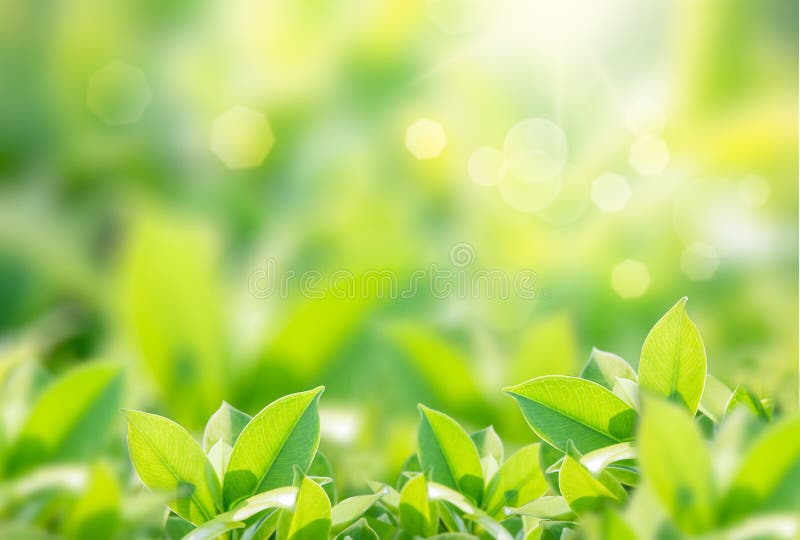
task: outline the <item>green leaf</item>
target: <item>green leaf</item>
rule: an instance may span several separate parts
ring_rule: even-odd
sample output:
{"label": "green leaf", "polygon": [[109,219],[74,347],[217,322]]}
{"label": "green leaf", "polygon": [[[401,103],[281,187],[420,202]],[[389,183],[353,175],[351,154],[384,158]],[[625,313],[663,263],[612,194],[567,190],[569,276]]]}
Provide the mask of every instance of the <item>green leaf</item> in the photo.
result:
{"label": "green leaf", "polygon": [[491,457],[499,464],[503,463],[504,457],[504,450],[502,441],[492,426],[489,426],[484,429],[469,435],[477,449],[480,458]]}
{"label": "green leaf", "polygon": [[593,348],[589,359],[583,369],[580,375],[581,378],[594,381],[612,391],[617,378],[627,379],[633,381],[637,381],[637,377],[636,373],[630,365],[618,355]]}
{"label": "green leaf", "polygon": [[626,499],[626,493],[619,483],[607,471],[600,471],[596,477],[580,462],[581,457],[570,443],[567,454],[559,474],[559,484],[562,495],[574,511],[579,515],[599,510],[611,503],[620,503]]}
{"label": "green leaf", "polygon": [[212,540],[221,537],[224,533],[245,527],[245,523],[241,522],[225,520],[217,518],[190,532],[181,539],[184,540]]}
{"label": "green leaf", "polygon": [[331,507],[330,502],[323,488],[310,478],[298,471],[299,481],[299,488],[295,506],[292,512],[285,511],[284,515],[279,520],[276,540],[318,540],[328,538],[331,530]]}
{"label": "green leaf", "polygon": [[256,493],[291,484],[293,476],[293,467],[297,466],[304,471],[311,465],[319,444],[320,432],[318,408],[318,400],[325,387],[319,387],[313,390],[290,395],[279,399],[267,406],[252,419],[239,435],[230,457],[223,482],[223,498],[226,508],[230,508],[238,501]]}
{"label": "green leaf", "polygon": [[550,472],[549,469],[555,464],[563,461],[564,453],[550,445],[551,444],[540,444],[539,455],[540,466],[551,489],[555,494],[560,495],[558,484],[558,471]]}
{"label": "green leaf", "polygon": [[638,411],[639,407],[639,384],[629,379],[621,378],[617,378],[613,386],[612,391],[615,395],[621,399],[632,408]]}
{"label": "green leaf", "polygon": [[706,376],[706,380],[699,406],[699,410],[707,417],[715,423],[719,423],[725,414],[727,405],[729,404],[732,394],[731,390],[723,383],[710,374]]}
{"label": "green leaf", "polygon": [[351,497],[342,501],[334,506],[331,511],[331,529],[335,533],[340,531],[357,520],[375,504],[381,499],[383,493],[379,492],[374,494],[355,496]]}
{"label": "green leaf", "polygon": [[334,540],[379,540],[377,533],[370,527],[365,519],[361,518],[357,522],[353,524],[336,536]]}
{"label": "green leaf", "polygon": [[124,411],[128,421],[128,448],[133,466],[143,483],[155,492],[164,492],[170,496],[169,506],[178,515],[188,521],[197,525],[214,518],[216,507],[210,482],[218,482],[212,466],[198,444],[184,428],[169,419],[157,415],[131,410]]}
{"label": "green leaf", "polygon": [[432,469],[432,480],[457,490],[472,498],[476,503],[480,504],[483,490],[482,469],[477,449],[471,439],[456,421],[444,414],[420,405],[421,420],[418,432],[418,445],[420,462],[424,470]]}
{"label": "green leaf", "polygon": [[214,469],[220,482],[223,480],[225,471],[233,448],[223,440],[218,440],[207,452],[207,456]]}
{"label": "green leaf", "polygon": [[431,501],[445,501],[456,508],[463,513],[463,517],[477,524],[487,535],[497,540],[514,540],[508,532],[503,526],[478,507],[464,495],[454,490],[447,486],[434,482],[428,482],[428,496]]}
{"label": "green leaf", "polygon": [[369,481],[368,484],[369,488],[376,494],[381,494],[381,504],[396,513],[399,509],[400,501],[400,493],[392,487],[384,483],[373,481]]}
{"label": "green leaf", "polygon": [[770,426],[756,441],[748,451],[737,472],[723,501],[721,515],[724,521],[729,523],[744,515],[756,512],[791,512],[800,513],[800,418],[794,417]]}
{"label": "green leaf", "polygon": [[548,490],[548,485],[541,468],[539,458],[540,444],[536,443],[522,448],[510,457],[499,469],[492,478],[487,487],[484,507],[489,515],[496,519],[503,518],[503,509],[507,506],[514,507],[523,505],[544,494]]}
{"label": "green leaf", "polygon": [[406,483],[400,494],[400,504],[399,513],[401,526],[407,533],[426,537],[435,534],[438,527],[438,508],[436,504],[429,501],[428,496],[427,482],[423,474],[417,474]]}
{"label": "green leaf", "polygon": [[752,412],[759,418],[768,422],[771,418],[771,412],[764,405],[757,395],[748,388],[741,386],[737,386],[732,393],[725,407],[725,414],[729,413],[739,406],[747,407]]}
{"label": "green leaf", "polygon": [[597,474],[611,464],[625,460],[630,460],[636,457],[636,451],[634,446],[630,442],[626,442],[593,451],[582,456],[580,460],[582,465],[586,467],[592,474]]}
{"label": "green leaf", "polygon": [[707,359],[704,345],[698,330],[685,311],[686,298],[684,297],[658,321],[647,336],[642,349],[639,367],[639,384],[641,389],[667,398],[683,405],[692,413],[696,412],[705,384]]}
{"label": "green leaf", "polygon": [[205,427],[203,438],[203,449],[207,452],[219,441],[225,442],[228,446],[233,447],[240,433],[251,419],[249,415],[235,408],[223,401],[220,407],[209,419]]}
{"label": "green leaf", "polygon": [[516,515],[529,516],[544,520],[561,521],[567,521],[575,519],[576,515],[564,497],[560,496],[543,496],[519,508],[509,510],[509,514]]}
{"label": "green leaf", "polygon": [[681,530],[690,534],[707,532],[714,522],[713,510],[715,501],[711,464],[708,450],[699,428],[690,414],[684,409],[656,398],[646,399],[638,439],[638,454],[643,475],[664,507]]}
{"label": "green leaf", "polygon": [[578,450],[584,452],[633,439],[636,412],[632,408],[609,390],[594,382],[574,377],[562,376],[544,376],[504,390],[516,399],[527,421],[538,437],[564,452],[568,440],[572,440]]}
{"label": "green leaf", "polygon": [[10,474],[18,474],[45,462],[77,461],[97,453],[117,410],[121,387],[121,376],[119,366],[107,363],[92,363],[73,370],[49,386],[38,399],[9,452],[6,467]]}
{"label": "green leaf", "polygon": [[80,540],[88,538],[113,538],[120,522],[120,487],[112,469],[104,462],[93,466],[90,473],[88,485],[76,502],[69,514],[64,527],[64,536],[68,539]]}

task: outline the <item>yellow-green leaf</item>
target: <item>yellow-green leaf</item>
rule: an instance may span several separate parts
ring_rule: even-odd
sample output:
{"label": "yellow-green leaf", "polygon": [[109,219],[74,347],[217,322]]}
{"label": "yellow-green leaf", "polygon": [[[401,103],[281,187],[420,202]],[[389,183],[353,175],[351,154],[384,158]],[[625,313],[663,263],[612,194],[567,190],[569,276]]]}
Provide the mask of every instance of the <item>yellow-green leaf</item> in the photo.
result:
{"label": "yellow-green leaf", "polygon": [[308,469],[318,448],[320,435],[318,401],[324,387],[319,387],[313,390],[290,395],[279,399],[267,406],[250,421],[240,434],[231,453],[223,483],[223,497],[226,508],[230,508],[238,501],[260,492],[292,484],[293,468],[297,466],[304,471]]}
{"label": "yellow-green leaf", "polygon": [[696,412],[704,389],[707,363],[705,347],[699,332],[684,310],[687,298],[683,297],[655,325],[647,336],[642,349],[638,372],[640,388],[654,394],[660,395],[684,406],[692,413]]}
{"label": "yellow-green leaf", "polygon": [[277,533],[277,540],[318,540],[328,538],[331,528],[331,504],[323,488],[307,476],[303,475],[300,478],[296,503],[293,511],[286,511],[279,521]]}
{"label": "yellow-green leaf", "polygon": [[664,507],[681,530],[690,534],[706,532],[713,526],[715,499],[711,465],[708,449],[698,426],[691,415],[683,408],[657,398],[645,399],[638,439],[638,452],[640,464],[644,477]]}
{"label": "yellow-green leaf", "polygon": [[504,390],[516,399],[529,425],[539,437],[558,449],[565,451],[568,440],[572,440],[578,450],[584,452],[633,439],[636,411],[606,388],[594,382],[574,377],[562,376],[544,376]]}
{"label": "yellow-green leaf", "polygon": [[178,424],[166,418],[156,415],[137,411],[125,410],[128,423],[128,448],[133,466],[143,483],[155,492],[162,492],[170,497],[169,505],[179,516],[192,523],[199,525],[213,518],[216,512],[216,507],[211,483],[218,480],[204,452],[188,432]]}
{"label": "yellow-green leaf", "polygon": [[425,537],[433,535],[436,531],[438,526],[438,507],[428,499],[427,482],[423,474],[417,474],[406,483],[400,494],[400,506],[399,510],[401,527],[408,533]]}
{"label": "yellow-green leaf", "polygon": [[470,437],[456,421],[442,413],[420,405],[421,420],[418,432],[418,445],[420,462],[423,470],[432,469],[432,480],[457,490],[473,499],[476,503],[480,504],[483,490],[482,469],[477,449]]}
{"label": "yellow-green leaf", "polygon": [[492,478],[487,487],[484,506],[488,514],[496,519],[502,519],[504,506],[515,507],[523,505],[544,494],[548,489],[548,485],[541,468],[539,457],[539,442],[522,448],[515,453],[505,461]]}
{"label": "yellow-green leaf", "polygon": [[589,359],[583,369],[580,375],[582,378],[596,382],[609,389],[612,390],[617,378],[627,379],[633,381],[637,381],[637,377],[636,373],[630,365],[618,355],[608,352],[593,348]]}
{"label": "yellow-green leaf", "polygon": [[626,492],[617,481],[606,471],[600,470],[595,477],[580,461],[581,457],[570,443],[565,459],[560,471],[559,478],[560,491],[572,509],[579,515],[599,510],[610,503],[620,503],[626,499]]}

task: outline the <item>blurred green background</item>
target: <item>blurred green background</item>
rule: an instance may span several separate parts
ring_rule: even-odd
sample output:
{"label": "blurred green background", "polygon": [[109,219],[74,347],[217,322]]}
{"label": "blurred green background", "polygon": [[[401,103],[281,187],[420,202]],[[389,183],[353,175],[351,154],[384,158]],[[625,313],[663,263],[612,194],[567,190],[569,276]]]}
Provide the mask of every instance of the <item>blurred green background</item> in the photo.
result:
{"label": "blurred green background", "polygon": [[[122,405],[165,414],[198,431],[223,399],[251,414],[283,394],[322,385],[323,445],[346,492],[367,478],[390,478],[413,449],[418,401],[447,412],[474,429],[493,423],[502,437],[519,444],[533,437],[501,387],[547,373],[575,374],[594,346],[619,353],[635,366],[646,331],[682,295],[706,342],[711,372],[731,386],[744,381],[785,410],[798,409],[797,4],[775,0],[549,2],[504,0],[268,1],[5,0],[0,6],[0,323],[3,369],[28,364],[26,398],[4,393],[3,432],[12,433],[43,383],[87,361],[104,358],[125,366]],[[425,278],[416,294],[393,298],[367,286],[343,299],[320,286],[321,299],[292,288],[286,294],[258,295],[253,282],[272,260],[280,271],[319,273],[389,271],[402,283],[434,265],[446,270],[535,271],[535,297],[435,294]],[[100,453],[126,469],[122,417]],[[469,265],[452,258],[454,246],[467,247]]]}

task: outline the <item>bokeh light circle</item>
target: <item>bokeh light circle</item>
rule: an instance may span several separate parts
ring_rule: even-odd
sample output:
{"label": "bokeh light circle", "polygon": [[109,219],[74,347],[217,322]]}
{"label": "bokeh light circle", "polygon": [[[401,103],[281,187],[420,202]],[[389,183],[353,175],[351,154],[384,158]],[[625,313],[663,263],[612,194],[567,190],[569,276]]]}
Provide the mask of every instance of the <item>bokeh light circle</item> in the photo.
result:
{"label": "bokeh light circle", "polygon": [[592,183],[591,197],[592,201],[598,208],[604,212],[613,212],[622,210],[627,204],[631,196],[631,189],[627,179],[623,176],[615,173],[604,173],[595,179]]}
{"label": "bokeh light circle", "polygon": [[520,180],[530,183],[541,183],[550,181],[561,173],[566,162],[568,151],[566,136],[559,126],[548,120],[537,118],[530,118],[515,124],[508,132],[504,141],[503,150],[510,172]]}
{"label": "bokeh light circle", "polygon": [[505,168],[505,161],[503,153],[494,147],[485,146],[477,149],[470,155],[467,166],[469,176],[476,184],[485,186],[496,185],[502,178]]}
{"label": "bokeh light circle", "polygon": [[693,280],[698,281],[710,279],[716,272],[720,264],[719,257],[715,248],[707,243],[695,242],[684,249],[681,258],[681,269],[683,273]]}
{"label": "bokeh light circle", "polygon": [[643,176],[649,176],[661,174],[666,168],[670,159],[670,155],[669,150],[666,144],[661,138],[647,136],[635,140],[631,145],[629,151],[629,161],[634,170]]}
{"label": "bokeh light circle", "polygon": [[629,259],[621,262],[614,267],[611,274],[611,287],[622,299],[629,299],[641,297],[649,288],[651,281],[650,273],[646,265],[639,261]]}

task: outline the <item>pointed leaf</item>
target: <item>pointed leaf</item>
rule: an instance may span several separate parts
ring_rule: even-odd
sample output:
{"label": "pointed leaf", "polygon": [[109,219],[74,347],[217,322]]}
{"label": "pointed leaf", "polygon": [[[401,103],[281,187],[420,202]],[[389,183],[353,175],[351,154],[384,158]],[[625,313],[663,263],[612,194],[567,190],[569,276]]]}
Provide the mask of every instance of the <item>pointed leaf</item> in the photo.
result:
{"label": "pointed leaf", "polygon": [[116,414],[121,387],[120,367],[107,363],[93,363],[75,369],[47,387],[38,399],[8,454],[6,466],[10,474],[17,474],[45,462],[74,461],[85,458],[97,452],[103,437]]}
{"label": "pointed leaf", "polygon": [[313,390],[290,395],[279,399],[267,406],[252,419],[239,435],[228,462],[223,484],[223,497],[226,508],[230,508],[239,500],[260,492],[291,484],[293,476],[293,467],[298,465],[304,472],[312,462],[319,444],[320,432],[318,408],[318,400],[325,387],[319,387]]}
{"label": "pointed leaf", "polygon": [[171,494],[169,505],[179,516],[192,523],[199,525],[215,516],[215,502],[209,483],[218,481],[211,465],[199,445],[185,429],[173,421],[157,415],[126,409],[125,414],[128,421],[128,448],[133,466],[143,483],[154,491]]}
{"label": "pointed leaf", "polygon": [[638,454],[643,475],[664,507],[682,531],[690,534],[706,532],[713,524],[714,492],[709,453],[699,428],[692,416],[685,409],[656,398],[645,400],[638,440]]}
{"label": "pointed leaf", "polygon": [[428,496],[427,483],[424,474],[417,474],[406,483],[400,494],[400,504],[399,513],[401,526],[408,533],[425,537],[433,535],[438,527],[438,508],[436,504],[429,501]]}
{"label": "pointed leaf", "polygon": [[573,510],[580,515],[599,510],[611,503],[620,503],[626,499],[626,493],[619,483],[607,471],[601,471],[596,478],[580,461],[581,457],[571,444],[560,471],[559,478],[560,492]]}
{"label": "pointed leaf", "polygon": [[340,531],[357,520],[362,516],[375,504],[380,500],[383,494],[379,492],[373,494],[356,496],[346,499],[335,505],[331,510],[332,530],[335,533]]}
{"label": "pointed leaf", "polygon": [[64,527],[64,537],[71,540],[80,540],[88,538],[113,538],[120,522],[120,487],[118,481],[109,465],[102,463],[92,466],[88,484],[70,512]]}
{"label": "pointed leaf", "polygon": [[424,470],[432,469],[432,480],[457,490],[472,498],[475,502],[480,503],[483,489],[482,469],[477,449],[471,439],[456,421],[444,414],[420,405],[421,420],[418,432],[418,442],[420,462]]}
{"label": "pointed leaf", "polygon": [[478,450],[479,458],[493,457],[497,464],[502,464],[504,459],[504,450],[502,441],[492,426],[489,426],[484,429],[469,435]]}
{"label": "pointed leaf", "polygon": [[514,515],[531,516],[539,519],[557,521],[564,521],[573,520],[576,516],[564,497],[558,496],[543,496],[521,507],[513,509],[508,509],[507,514]]}
{"label": "pointed leaf", "polygon": [[205,427],[203,438],[203,448],[207,453],[217,442],[221,440],[231,447],[233,447],[240,433],[251,419],[249,415],[235,408],[223,401],[220,407],[209,419]]}
{"label": "pointed leaf", "polygon": [[717,424],[721,421],[726,411],[726,408],[730,401],[732,394],[731,390],[723,383],[711,375],[707,375],[704,389],[699,406],[699,410],[707,417]]}
{"label": "pointed leaf", "polygon": [[627,379],[633,381],[637,381],[637,377],[636,373],[630,365],[618,355],[594,348],[579,377],[596,382],[609,389],[613,389],[615,383],[617,378]]}
{"label": "pointed leaf", "polygon": [[633,439],[634,425],[636,414],[632,408],[609,390],[594,382],[578,378],[565,376],[544,376],[504,390],[516,399],[529,425],[538,436],[553,446],[564,451],[568,440],[572,440],[578,450],[584,452]]}
{"label": "pointed leaf", "polygon": [[640,388],[669,399],[684,406],[692,413],[696,412],[705,384],[707,362],[705,349],[700,333],[685,312],[686,297],[684,297],[657,322],[648,335],[642,349],[639,367],[639,382]]}
{"label": "pointed leaf", "polygon": [[361,518],[357,522],[353,524],[336,536],[334,540],[379,540],[379,537],[375,531],[370,527],[365,519]]}
{"label": "pointed leaf", "polygon": [[794,512],[800,515],[800,418],[794,417],[770,426],[756,441],[748,451],[735,476],[722,505],[722,518],[727,522],[732,522],[738,517],[758,511],[783,512]]}
{"label": "pointed leaf", "polygon": [[301,474],[296,503],[293,511],[285,513],[285,517],[279,519],[277,535],[277,540],[314,540],[327,539],[331,529],[331,507],[330,502],[323,488],[307,476]]}
{"label": "pointed leaf", "polygon": [[499,469],[491,480],[487,488],[484,507],[489,515],[500,520],[504,515],[503,511],[504,507],[516,507],[521,506],[544,494],[548,489],[548,485],[541,468],[539,458],[539,442],[522,448],[510,457]]}

